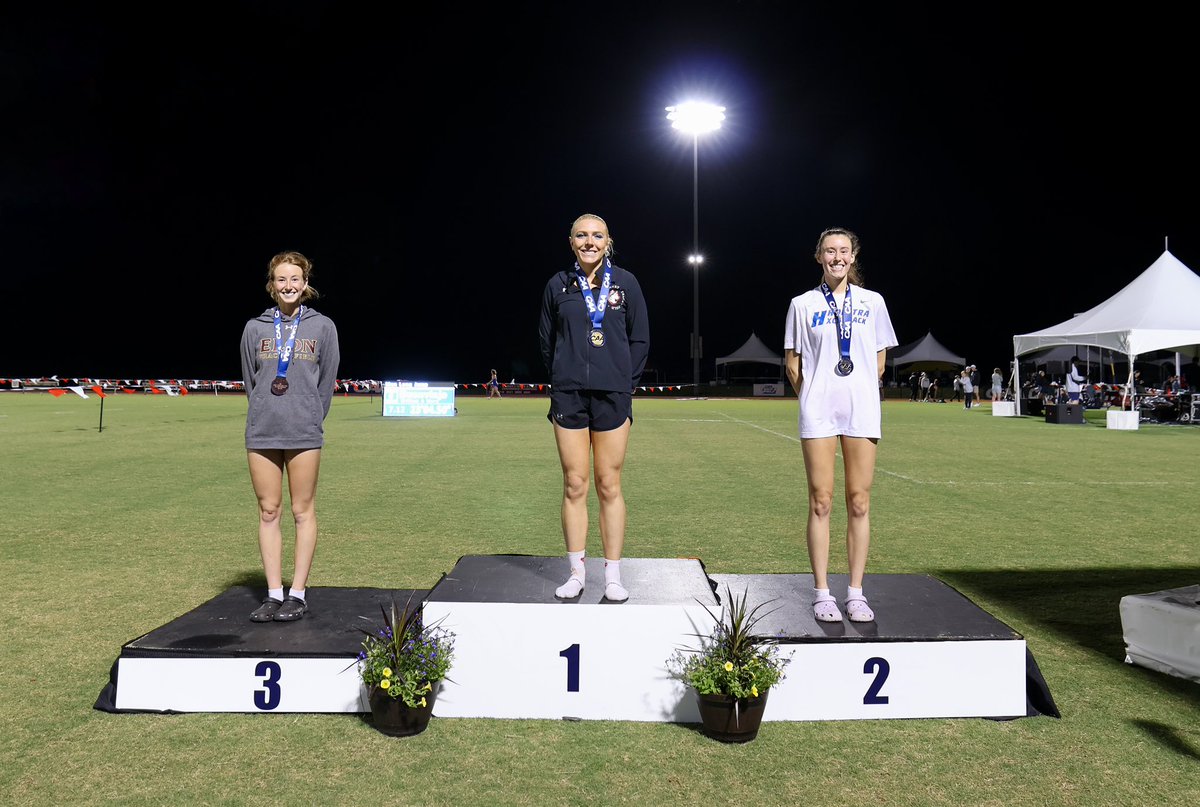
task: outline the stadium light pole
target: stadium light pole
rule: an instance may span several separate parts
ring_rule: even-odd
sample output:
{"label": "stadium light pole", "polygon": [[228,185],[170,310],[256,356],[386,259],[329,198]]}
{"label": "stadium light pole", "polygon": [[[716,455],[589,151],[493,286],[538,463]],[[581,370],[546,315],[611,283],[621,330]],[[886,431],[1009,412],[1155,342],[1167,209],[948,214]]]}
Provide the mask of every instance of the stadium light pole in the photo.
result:
{"label": "stadium light pole", "polygon": [[725,107],[701,101],[687,101],[676,105],[666,107],[667,117],[673,128],[691,136],[693,147],[693,251],[688,257],[688,263],[692,266],[694,279],[693,312],[693,330],[691,340],[694,392],[698,398],[700,390],[700,360],[702,343],[699,330],[699,269],[703,260],[698,241],[698,142],[700,135],[719,129],[725,117]]}

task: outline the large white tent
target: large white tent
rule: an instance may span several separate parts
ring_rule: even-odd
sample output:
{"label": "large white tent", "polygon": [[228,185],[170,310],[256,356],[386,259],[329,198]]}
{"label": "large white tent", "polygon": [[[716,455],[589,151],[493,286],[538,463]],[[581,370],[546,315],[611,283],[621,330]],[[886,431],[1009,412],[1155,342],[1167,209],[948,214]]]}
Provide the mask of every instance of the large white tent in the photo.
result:
{"label": "large white tent", "polygon": [[939,342],[930,330],[922,337],[915,341],[888,351],[885,358],[885,364],[893,368],[893,378],[895,378],[899,367],[912,365],[913,370],[962,368],[966,362],[965,358],[953,353]]}
{"label": "large white tent", "polygon": [[716,359],[715,364],[718,377],[727,379],[730,364],[750,364],[769,365],[773,366],[779,379],[783,378],[783,358],[766,346],[753,331],[744,344],[731,354]]}
{"label": "large white tent", "polygon": [[[1161,256],[1130,283],[1111,297],[1093,308],[1051,327],[1013,337],[1014,355],[1018,357],[1053,346],[1076,345],[1104,348],[1127,355],[1131,375],[1138,355],[1160,350],[1179,349],[1200,343],[1200,277],[1165,249]],[[1020,389],[1018,378],[1015,388]]]}

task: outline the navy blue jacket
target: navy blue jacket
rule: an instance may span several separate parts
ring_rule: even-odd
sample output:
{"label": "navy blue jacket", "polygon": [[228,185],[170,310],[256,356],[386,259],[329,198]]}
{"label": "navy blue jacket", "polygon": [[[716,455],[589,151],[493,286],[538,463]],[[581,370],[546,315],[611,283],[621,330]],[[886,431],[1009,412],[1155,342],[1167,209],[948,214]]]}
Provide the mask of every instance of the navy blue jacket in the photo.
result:
{"label": "navy blue jacket", "polygon": [[[573,269],[558,272],[548,281],[543,294],[539,327],[539,338],[543,362],[550,376],[551,386],[556,389],[631,392],[637,386],[647,361],[649,350],[649,325],[645,301],[639,284],[633,274],[613,264],[608,301],[603,320],[604,347],[594,347],[587,337],[593,326],[580,292],[577,274]],[[599,291],[594,288],[591,292],[595,301]]]}

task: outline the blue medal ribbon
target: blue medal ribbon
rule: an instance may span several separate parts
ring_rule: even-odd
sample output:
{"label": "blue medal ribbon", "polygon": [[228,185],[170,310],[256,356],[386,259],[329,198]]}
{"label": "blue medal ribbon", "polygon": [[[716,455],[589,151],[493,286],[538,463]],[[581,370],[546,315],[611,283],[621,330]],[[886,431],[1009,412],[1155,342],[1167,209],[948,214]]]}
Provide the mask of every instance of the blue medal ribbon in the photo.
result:
{"label": "blue medal ribbon", "polygon": [[604,340],[602,325],[606,310],[609,293],[612,270],[610,261],[605,257],[605,268],[599,292],[599,302],[593,300],[589,281],[579,265],[575,264],[579,288],[587,309],[592,328],[590,335],[590,341],[597,347],[603,346]]}
{"label": "blue medal ribbon", "polygon": [[283,347],[279,347],[283,336],[281,312],[276,306],[274,311],[275,347],[279,352],[276,377],[281,379],[286,377],[293,351],[295,339],[300,319],[305,310],[302,304],[298,310],[295,317],[290,326],[287,340]]}
{"label": "blue medal ribbon", "polygon": [[832,313],[838,328],[840,360],[835,371],[838,375],[845,376],[853,371],[853,363],[850,357],[850,346],[852,330],[853,312],[851,296],[851,285],[847,282],[845,295],[840,315],[830,288],[826,282],[822,281],[820,288]]}

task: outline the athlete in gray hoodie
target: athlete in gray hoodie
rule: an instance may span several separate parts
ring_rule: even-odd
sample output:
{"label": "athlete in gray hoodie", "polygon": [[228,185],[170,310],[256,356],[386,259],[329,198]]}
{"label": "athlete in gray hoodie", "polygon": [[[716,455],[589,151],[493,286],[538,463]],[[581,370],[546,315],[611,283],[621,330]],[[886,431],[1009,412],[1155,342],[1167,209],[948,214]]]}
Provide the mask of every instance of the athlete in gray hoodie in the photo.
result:
{"label": "athlete in gray hoodie", "polygon": [[[298,252],[283,252],[270,260],[266,289],[276,304],[246,323],[241,342],[242,373],[248,404],[245,438],[251,479],[260,509],[258,537],[268,591],[261,605],[249,617],[255,622],[299,620],[308,610],[305,590],[317,539],[315,497],[321,451],[324,441],[323,422],[330,409],[340,358],[337,330],[332,320],[303,304],[318,294],[309,284],[312,262]],[[287,598],[283,596],[281,515],[285,469],[296,534],[294,573]]]}

